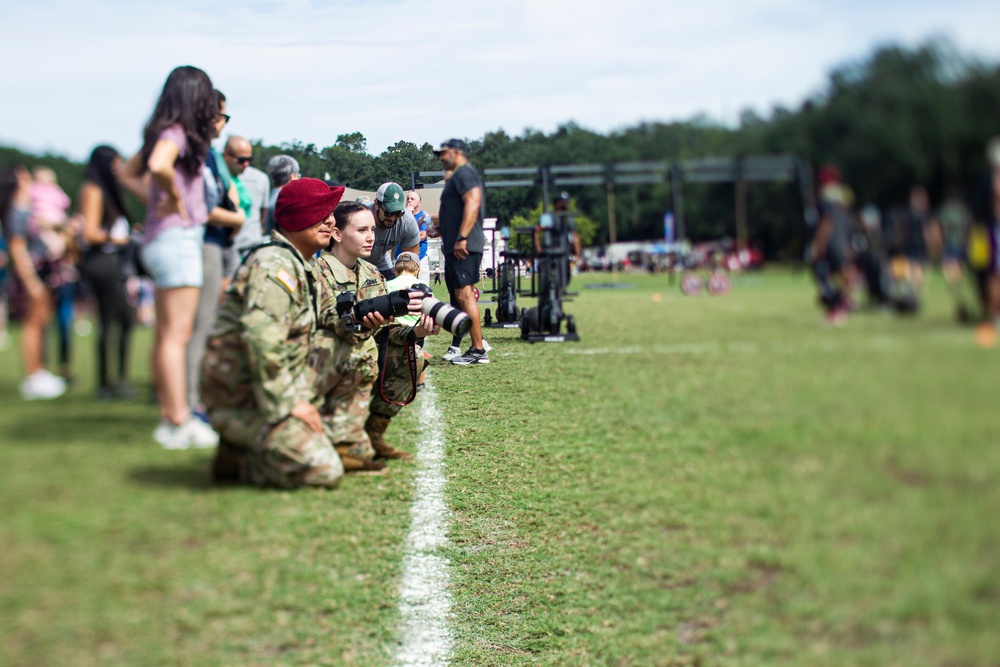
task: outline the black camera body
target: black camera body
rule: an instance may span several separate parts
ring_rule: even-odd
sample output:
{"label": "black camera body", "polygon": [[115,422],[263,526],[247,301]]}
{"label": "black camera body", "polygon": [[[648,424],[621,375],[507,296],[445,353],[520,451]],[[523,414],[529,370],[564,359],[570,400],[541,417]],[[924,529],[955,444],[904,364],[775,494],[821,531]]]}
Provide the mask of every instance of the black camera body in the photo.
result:
{"label": "black camera body", "polygon": [[411,297],[415,295],[422,299],[421,312],[428,315],[440,326],[455,335],[465,335],[472,326],[471,320],[464,312],[434,298],[429,287],[422,284],[416,284],[408,289],[394,291],[384,295],[356,302],[354,293],[344,292],[337,297],[336,308],[338,315],[344,323],[346,333],[354,334],[365,328],[362,319],[373,312],[378,312],[385,319],[408,314],[408,307]]}

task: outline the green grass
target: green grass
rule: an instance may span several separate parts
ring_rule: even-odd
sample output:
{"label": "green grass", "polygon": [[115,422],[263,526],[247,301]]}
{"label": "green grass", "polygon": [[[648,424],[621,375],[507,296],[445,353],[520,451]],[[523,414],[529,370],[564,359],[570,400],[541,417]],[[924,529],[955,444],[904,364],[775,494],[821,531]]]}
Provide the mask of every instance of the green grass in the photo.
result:
{"label": "green grass", "polygon": [[[578,343],[527,345],[512,331],[488,330],[493,364],[468,368],[436,364],[430,373],[446,423],[448,500],[453,511],[450,548],[456,665],[996,665],[1000,650],[1000,531],[1000,426],[996,375],[1000,351],[976,348],[970,330],[956,327],[940,279],[931,282],[925,312],[913,319],[861,313],[844,330],[823,327],[806,274],[775,273],[742,277],[728,297],[685,297],[663,277],[629,276],[631,290],[583,290],[571,305],[583,340]],[[208,453],[161,451],[148,440],[157,415],[153,405],[94,404],[87,381],[56,403],[22,403],[17,396],[18,358],[11,348],[0,354],[0,465],[6,474],[0,489],[0,664],[391,665],[399,621],[397,588],[413,484],[413,465],[394,464],[391,476],[347,480],[334,492],[285,492],[211,488],[205,476]],[[404,445],[418,437],[412,406],[389,429]],[[89,377],[89,339],[79,339],[79,375]],[[450,342],[442,336],[429,347],[438,356]],[[608,278],[582,276],[572,286]]]}

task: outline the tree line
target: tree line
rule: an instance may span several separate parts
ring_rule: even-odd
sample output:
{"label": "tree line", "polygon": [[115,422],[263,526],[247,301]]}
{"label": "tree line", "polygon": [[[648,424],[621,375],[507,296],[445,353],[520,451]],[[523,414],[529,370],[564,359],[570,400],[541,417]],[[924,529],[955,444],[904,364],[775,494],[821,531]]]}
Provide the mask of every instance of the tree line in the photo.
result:
{"label": "tree line", "polygon": [[[481,169],[508,167],[657,160],[672,162],[695,158],[784,153],[798,154],[812,164],[838,164],[859,203],[872,203],[885,209],[903,203],[911,186],[922,183],[938,201],[949,188],[970,188],[985,169],[984,144],[1000,131],[1000,66],[963,55],[947,40],[935,39],[914,47],[886,45],[857,61],[843,64],[831,70],[821,90],[794,108],[775,107],[765,116],[746,110],[735,125],[726,125],[702,116],[675,122],[649,122],[602,134],[569,122],[547,134],[531,128],[514,137],[501,129],[468,140],[473,164]],[[272,145],[253,141],[255,163],[263,168],[271,156],[288,153],[298,160],[305,176],[328,177],[358,189],[373,190],[389,179],[409,188],[411,172],[441,170],[432,145],[399,141],[377,156],[369,153],[364,135],[357,132],[339,135],[331,147],[296,142]],[[752,184],[749,193],[750,236],[772,259],[800,257],[803,223],[801,195],[796,185]],[[686,230],[693,241],[714,239],[735,234],[733,184],[687,184],[684,191]],[[670,186],[666,185],[619,186],[615,199],[620,241],[662,237],[663,212],[671,207]],[[541,198],[541,188],[489,189],[486,212],[504,222],[531,217]],[[592,220],[583,239],[586,244],[608,242],[608,200],[601,187],[570,188],[578,210]],[[82,166],[54,156],[34,157],[0,147],[0,163],[45,163],[54,168],[69,193],[82,179]]]}

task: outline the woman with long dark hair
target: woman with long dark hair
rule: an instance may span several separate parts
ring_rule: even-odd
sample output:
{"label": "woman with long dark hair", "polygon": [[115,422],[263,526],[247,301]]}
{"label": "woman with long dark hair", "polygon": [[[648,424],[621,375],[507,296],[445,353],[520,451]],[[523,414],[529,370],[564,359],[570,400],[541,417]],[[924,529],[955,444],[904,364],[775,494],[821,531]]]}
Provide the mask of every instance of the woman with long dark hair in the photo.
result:
{"label": "woman with long dark hair", "polygon": [[147,203],[141,254],[144,267],[152,277],[156,291],[156,316],[153,368],[162,419],[153,434],[154,440],[167,449],[214,446],[219,439],[208,425],[192,416],[187,400],[185,362],[186,346],[191,333],[203,278],[202,247],[205,223],[208,217],[203,169],[219,110],[216,94],[209,76],[197,67],[183,66],[173,70],[168,77],[153,113],[144,130],[144,142],[141,151],[127,163],[120,177],[123,185]]}
{"label": "woman with long dark hair", "polygon": [[65,380],[49,372],[44,365],[44,333],[53,316],[54,298],[46,280],[44,260],[47,251],[40,239],[29,231],[31,174],[22,165],[0,172],[0,219],[8,246],[12,272],[26,298],[26,304],[22,327],[21,345],[25,374],[20,386],[21,395],[25,400],[52,399],[60,396],[68,389]]}
{"label": "woman with long dark hair", "polygon": [[[97,339],[98,363],[98,398],[104,400],[117,397],[130,398],[133,392],[128,382],[128,359],[131,333],[135,320],[135,313],[128,300],[126,281],[129,269],[125,255],[130,239],[131,220],[123,203],[121,188],[115,174],[121,169],[122,159],[114,148],[103,145],[94,148],[87,166],[86,177],[79,194],[79,209],[84,219],[83,237],[89,246],[82,261],[82,275],[89,284],[97,300],[100,327]],[[118,327],[117,364],[117,383],[111,383],[109,375],[111,336]]]}

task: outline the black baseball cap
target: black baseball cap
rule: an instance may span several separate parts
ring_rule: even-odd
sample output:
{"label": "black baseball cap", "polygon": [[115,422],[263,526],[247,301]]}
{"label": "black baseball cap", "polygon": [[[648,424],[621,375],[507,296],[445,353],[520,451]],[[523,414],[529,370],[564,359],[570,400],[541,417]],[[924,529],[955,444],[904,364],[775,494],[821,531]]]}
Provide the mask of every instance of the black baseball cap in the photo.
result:
{"label": "black baseball cap", "polygon": [[442,142],[439,148],[434,151],[435,155],[439,155],[446,150],[451,149],[458,150],[467,156],[469,152],[468,146],[461,139],[453,138]]}

